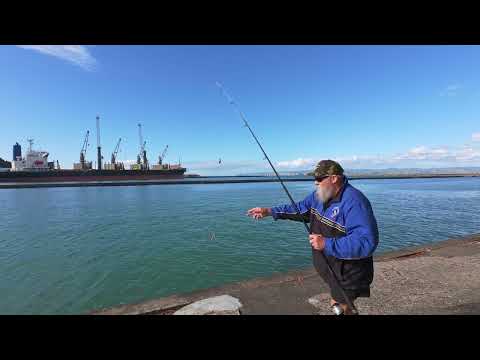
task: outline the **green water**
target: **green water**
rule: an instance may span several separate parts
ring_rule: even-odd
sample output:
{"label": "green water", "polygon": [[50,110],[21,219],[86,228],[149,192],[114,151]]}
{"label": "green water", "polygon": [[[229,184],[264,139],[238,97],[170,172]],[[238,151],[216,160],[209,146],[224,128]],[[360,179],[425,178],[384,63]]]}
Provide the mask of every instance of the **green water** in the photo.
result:
{"label": "green water", "polygon": [[[310,248],[302,223],[283,221],[255,221],[244,214],[251,207],[281,204],[289,201],[278,183],[175,185],[165,186],[5,189],[0,192],[0,314],[62,314],[83,313],[95,309],[142,301],[175,293],[191,291],[311,265]],[[380,244],[377,253],[400,248],[480,232],[480,178],[455,178],[447,179],[362,180],[350,182],[365,193],[371,201],[379,224]],[[307,182],[286,183],[295,199],[299,200],[313,190],[313,183]]]}

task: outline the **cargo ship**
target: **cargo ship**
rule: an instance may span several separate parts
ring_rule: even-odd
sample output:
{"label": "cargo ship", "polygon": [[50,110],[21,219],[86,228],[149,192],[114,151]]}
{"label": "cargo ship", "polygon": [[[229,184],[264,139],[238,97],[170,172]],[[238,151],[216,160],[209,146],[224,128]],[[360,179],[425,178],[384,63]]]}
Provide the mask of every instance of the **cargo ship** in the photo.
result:
{"label": "cargo ship", "polygon": [[80,163],[73,163],[73,169],[60,169],[59,161],[48,161],[49,152],[32,149],[33,139],[28,140],[30,145],[25,157],[22,157],[21,147],[17,142],[13,147],[13,160],[10,168],[2,168],[0,172],[0,182],[4,183],[29,182],[33,183],[40,182],[69,182],[112,181],[153,180],[183,179],[187,169],[178,164],[165,164],[164,159],[168,148],[168,144],[155,164],[150,165],[147,156],[145,145],[141,133],[141,127],[139,123],[140,151],[137,157],[137,163],[131,164],[129,169],[126,169],[123,163],[117,160],[121,139],[119,139],[111,157],[111,163],[104,163],[100,145],[99,128],[99,119],[97,115],[97,169],[92,168],[92,162],[86,161],[89,131],[87,131],[80,155]]}

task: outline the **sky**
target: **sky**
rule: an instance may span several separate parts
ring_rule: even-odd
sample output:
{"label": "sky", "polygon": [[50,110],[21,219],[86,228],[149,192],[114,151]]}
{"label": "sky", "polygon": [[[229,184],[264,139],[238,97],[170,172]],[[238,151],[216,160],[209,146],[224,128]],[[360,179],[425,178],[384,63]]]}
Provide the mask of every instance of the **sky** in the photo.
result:
{"label": "sky", "polygon": [[78,161],[86,131],[90,130],[87,160],[96,161],[96,115],[100,116],[102,152],[108,161],[118,139],[122,138],[119,159],[127,163],[135,160],[139,150],[138,123],[142,124],[149,162],[156,162],[167,144],[169,149],[164,161],[174,163],[180,160],[187,172],[205,175],[233,175],[252,172],[270,172],[269,166],[241,119],[215,84],[221,82],[241,109],[278,171],[310,170],[320,159],[335,159],[348,169],[413,168],[480,166],[480,46],[259,46],[200,46],[154,46],[0,45],[0,157],[12,161],[12,146],[19,141],[24,154],[28,146],[27,138],[34,139],[34,149],[49,151],[49,161],[58,160],[62,168],[70,168]]}

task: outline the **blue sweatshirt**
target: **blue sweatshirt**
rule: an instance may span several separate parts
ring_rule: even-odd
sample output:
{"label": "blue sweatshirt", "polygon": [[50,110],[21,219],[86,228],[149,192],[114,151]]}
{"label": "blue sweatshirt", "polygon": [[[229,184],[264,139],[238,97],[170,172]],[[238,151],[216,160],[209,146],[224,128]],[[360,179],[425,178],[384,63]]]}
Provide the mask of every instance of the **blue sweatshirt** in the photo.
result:
{"label": "blue sweatshirt", "polygon": [[350,185],[346,176],[344,184],[338,195],[326,204],[317,198],[315,191],[297,204],[300,216],[292,204],[277,206],[271,208],[272,215],[275,220],[282,219],[288,219],[298,221],[305,221],[310,223],[311,233],[320,234],[326,238],[324,254],[341,259],[360,259],[370,257],[378,246],[379,236],[377,224],[370,202],[359,190]]}

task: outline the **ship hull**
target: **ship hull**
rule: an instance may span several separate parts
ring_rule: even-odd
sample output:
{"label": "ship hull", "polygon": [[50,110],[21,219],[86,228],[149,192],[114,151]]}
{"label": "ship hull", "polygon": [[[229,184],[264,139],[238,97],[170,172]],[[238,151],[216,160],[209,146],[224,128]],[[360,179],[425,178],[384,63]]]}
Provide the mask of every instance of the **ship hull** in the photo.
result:
{"label": "ship hull", "polygon": [[142,180],[160,180],[183,179],[186,168],[162,170],[149,170],[145,171],[141,170],[89,170],[85,171],[77,170],[62,170],[40,171],[28,171],[6,172],[0,172],[0,182],[56,182],[101,181],[119,181]]}

